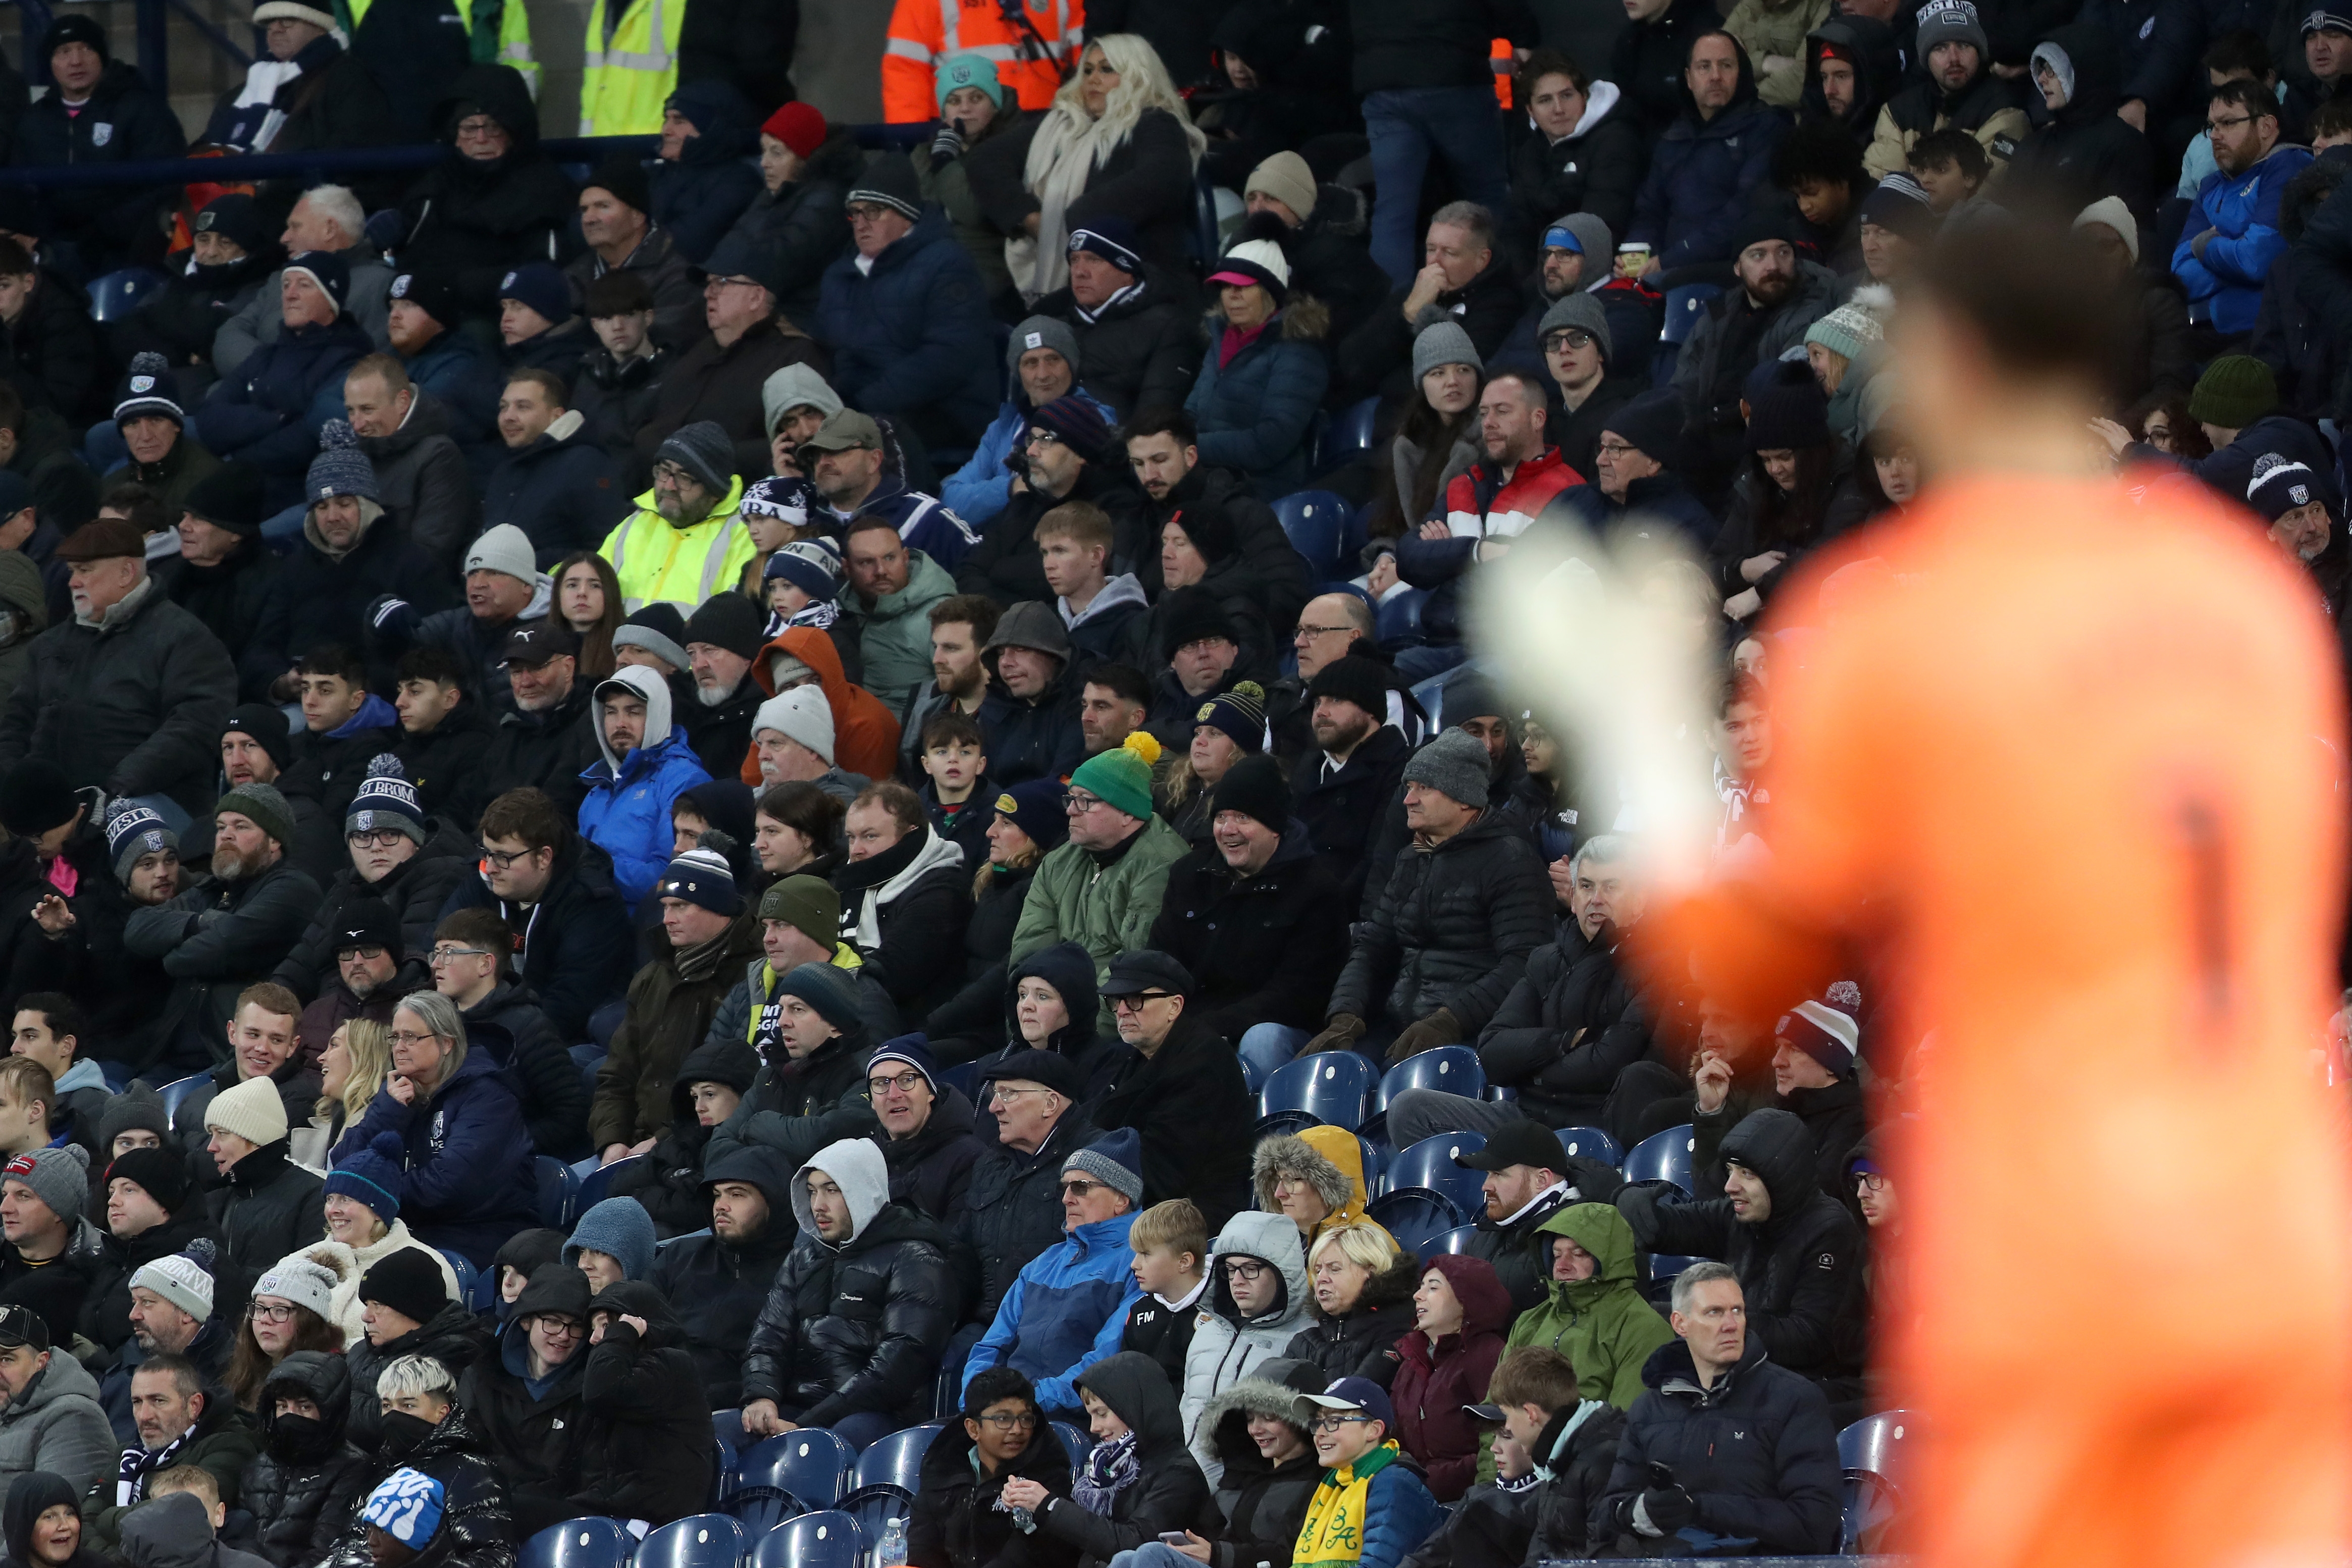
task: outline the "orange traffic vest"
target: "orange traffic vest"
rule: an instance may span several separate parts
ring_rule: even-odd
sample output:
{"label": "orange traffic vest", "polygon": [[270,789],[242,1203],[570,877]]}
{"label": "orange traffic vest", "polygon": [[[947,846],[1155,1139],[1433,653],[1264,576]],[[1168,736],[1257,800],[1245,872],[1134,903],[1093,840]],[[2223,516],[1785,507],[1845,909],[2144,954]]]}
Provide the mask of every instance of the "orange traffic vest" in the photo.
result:
{"label": "orange traffic vest", "polygon": [[[934,81],[937,60],[961,52],[978,53],[995,62],[1000,81],[1014,91],[1024,110],[1048,108],[1083,45],[1083,0],[1020,0],[1028,28],[1008,24],[997,0],[896,0],[880,70],[885,120],[893,122],[925,122],[940,116]],[[1044,44],[1045,58],[1037,59],[1029,27]]]}

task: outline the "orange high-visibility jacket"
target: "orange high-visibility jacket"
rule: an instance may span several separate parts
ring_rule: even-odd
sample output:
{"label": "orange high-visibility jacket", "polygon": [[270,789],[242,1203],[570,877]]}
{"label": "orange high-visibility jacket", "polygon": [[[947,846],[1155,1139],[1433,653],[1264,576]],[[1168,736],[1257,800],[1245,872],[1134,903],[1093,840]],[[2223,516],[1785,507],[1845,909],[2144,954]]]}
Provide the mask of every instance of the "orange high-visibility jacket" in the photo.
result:
{"label": "orange high-visibility jacket", "polygon": [[1935,1032],[1916,1068],[1917,1117],[1892,1130],[1912,1310],[1881,1329],[1881,1346],[1922,1448],[1905,1540],[1927,1568],[2075,1568],[2343,1561],[2352,1505],[2352,1342],[2312,1318],[2352,1286],[2345,1107],[2317,1066],[2332,1001],[2346,842],[2343,702],[2334,642],[2305,575],[2243,514],[2185,488],[2135,505],[2115,480],[1995,476],[1940,486],[1908,517],[1815,553],[1797,605],[1836,566],[1877,556],[1887,570],[1849,595],[1774,682],[1769,883],[1709,890],[1636,931],[1696,943],[1709,993],[1764,1019],[1841,973],[1839,952],[1865,954],[1893,1009],[1877,1026],[1905,1042]]}
{"label": "orange high-visibility jacket", "polygon": [[885,120],[893,122],[924,121],[939,118],[934,73],[937,60],[964,51],[981,53],[995,62],[1000,81],[1015,91],[1024,110],[1048,108],[1083,44],[1083,0],[1021,0],[1023,14],[1050,52],[1049,60],[1030,59],[1024,50],[1027,32],[1006,20],[998,0],[896,0],[880,68]]}

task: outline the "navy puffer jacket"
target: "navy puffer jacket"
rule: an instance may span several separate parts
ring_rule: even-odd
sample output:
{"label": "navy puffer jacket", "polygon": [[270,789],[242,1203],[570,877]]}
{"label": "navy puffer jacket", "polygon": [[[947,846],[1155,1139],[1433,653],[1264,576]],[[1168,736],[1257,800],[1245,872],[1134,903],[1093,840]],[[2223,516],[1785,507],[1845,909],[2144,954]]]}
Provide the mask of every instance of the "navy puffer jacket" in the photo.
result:
{"label": "navy puffer jacket", "polygon": [[1330,379],[1330,364],[1323,341],[1328,331],[1329,313],[1318,300],[1297,295],[1270,321],[1257,337],[1222,364],[1220,343],[1226,326],[1221,316],[1213,317],[1201,374],[1184,405],[1198,426],[1201,461],[1242,470],[1256,495],[1271,500],[1300,488],[1306,479],[1312,426]]}
{"label": "navy puffer jacket", "polygon": [[1788,131],[1787,117],[1759,100],[1748,55],[1734,39],[1739,72],[1732,99],[1710,119],[1702,120],[1687,87],[1683,89],[1683,112],[1664,130],[1653,153],[1649,172],[1637,197],[1627,239],[1649,244],[1668,271],[1699,263],[1732,260],[1731,243],[1757,192],[1769,189],[1772,155]]}
{"label": "navy puffer jacket", "polygon": [[746,159],[759,148],[753,107],[726,79],[706,79],[680,84],[672,99],[681,115],[697,128],[698,134],[685,141],[677,162],[663,161],[655,169],[652,181],[653,216],[656,223],[669,233],[679,255],[698,266],[762,191],[761,176]]}
{"label": "navy puffer jacket", "polygon": [[[413,1235],[429,1246],[461,1252],[478,1268],[487,1268],[507,1238],[538,1221],[537,1181],[533,1149],[516,1093],[488,1049],[470,1050],[453,1076],[426,1100],[404,1106],[386,1089],[380,1090],[356,1130],[361,1145],[385,1131],[399,1136],[408,1152],[396,1195]],[[477,1026],[485,1036],[495,1026]]]}
{"label": "navy puffer jacket", "polygon": [[346,312],[327,324],[282,329],[276,341],[263,344],[212,388],[201,411],[206,446],[219,458],[251,462],[261,468],[269,482],[266,500],[272,509],[291,505],[300,498],[303,474],[319,449],[319,433],[327,420],[344,416],[343,383],[350,367],[375,347],[355,318]]}
{"label": "navy puffer jacket", "polygon": [[867,273],[859,273],[854,252],[839,257],[824,275],[814,333],[835,354],[832,384],[848,405],[865,412],[911,416],[931,409],[939,420],[976,434],[986,427],[1000,400],[1000,358],[983,282],[938,205],[927,204],[922,217],[908,233],[881,251]]}

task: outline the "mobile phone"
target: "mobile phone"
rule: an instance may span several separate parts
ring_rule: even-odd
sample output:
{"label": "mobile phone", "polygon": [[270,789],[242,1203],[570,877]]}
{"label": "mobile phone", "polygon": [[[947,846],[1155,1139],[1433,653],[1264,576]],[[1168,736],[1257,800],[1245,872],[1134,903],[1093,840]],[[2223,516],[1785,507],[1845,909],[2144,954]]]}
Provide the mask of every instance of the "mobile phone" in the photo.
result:
{"label": "mobile phone", "polygon": [[1158,1539],[1161,1543],[1175,1547],[1180,1547],[1187,1543],[1189,1538],[1185,1532],[1180,1531],[1160,1532]]}

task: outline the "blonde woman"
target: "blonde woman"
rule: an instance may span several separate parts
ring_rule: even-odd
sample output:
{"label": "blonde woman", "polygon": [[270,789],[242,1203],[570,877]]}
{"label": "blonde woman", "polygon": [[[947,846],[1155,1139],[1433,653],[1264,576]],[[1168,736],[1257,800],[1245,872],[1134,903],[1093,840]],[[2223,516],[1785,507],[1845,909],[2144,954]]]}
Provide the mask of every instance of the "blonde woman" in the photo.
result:
{"label": "blonde woman", "polygon": [[1027,140],[1019,189],[992,201],[982,160],[975,160],[970,176],[998,227],[1015,236],[1006,246],[1007,266],[1024,300],[1031,302],[1066,285],[1068,241],[1073,231],[1102,221],[1125,227],[1123,238],[1149,267],[1173,269],[1182,261],[1184,236],[1193,210],[1193,173],[1207,144],[1150,45],[1134,35],[1110,34],[1087,43],[1074,78],[1063,87]]}
{"label": "blonde woman", "polygon": [[347,1132],[362,1117],[390,1073],[389,1031],[384,1024],[371,1019],[352,1018],[337,1026],[320,1057],[321,1095],[315,1104],[309,1127],[324,1132],[324,1147],[341,1154]]}
{"label": "blonde woman", "polygon": [[1390,1352],[1414,1323],[1412,1299],[1421,1273],[1415,1256],[1400,1250],[1387,1230],[1365,1218],[1323,1229],[1310,1248],[1308,1268],[1313,1325],[1296,1335],[1286,1349],[1286,1356],[1315,1363],[1328,1381],[1350,1376],[1368,1377],[1386,1387],[1398,1363]]}

